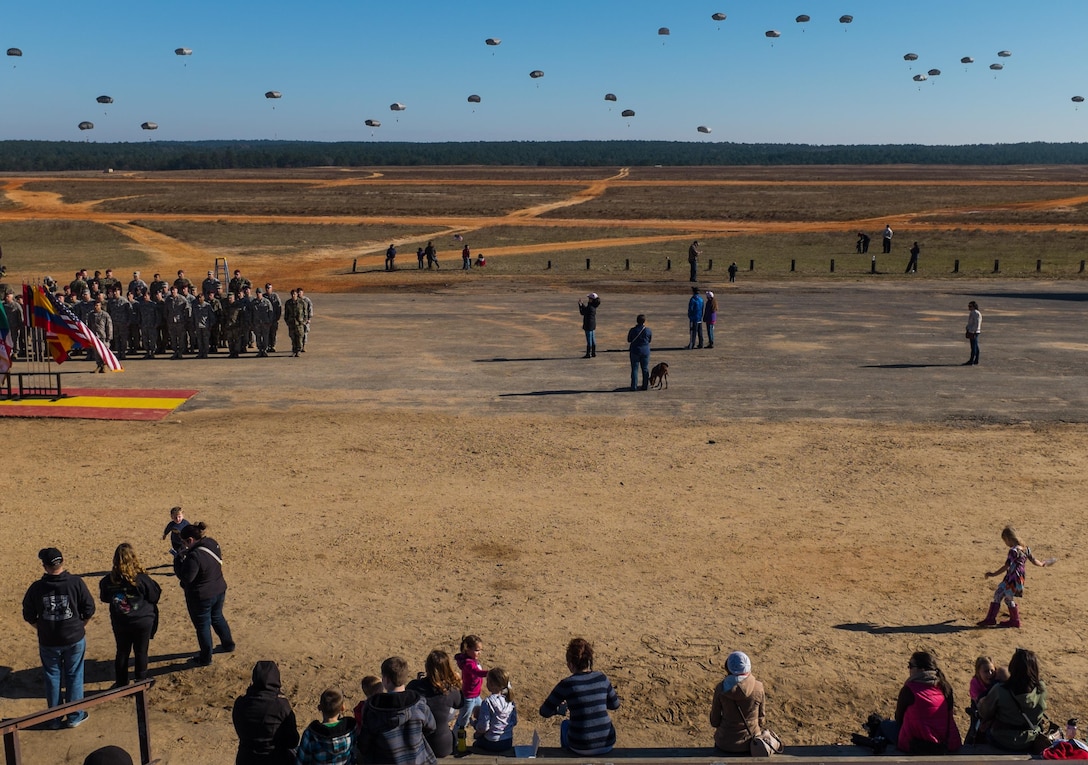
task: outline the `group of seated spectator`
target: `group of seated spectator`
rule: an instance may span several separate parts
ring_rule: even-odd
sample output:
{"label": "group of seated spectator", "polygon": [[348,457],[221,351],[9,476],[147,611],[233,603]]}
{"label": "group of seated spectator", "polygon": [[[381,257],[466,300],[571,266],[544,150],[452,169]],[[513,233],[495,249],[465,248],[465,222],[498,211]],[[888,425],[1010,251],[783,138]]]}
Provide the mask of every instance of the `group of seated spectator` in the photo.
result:
{"label": "group of seated spectator", "polygon": [[[254,290],[251,281],[236,270],[226,289],[210,270],[198,287],[180,269],[172,282],[167,282],[157,272],[149,285],[136,270],[126,287],[113,275],[112,269],[89,276],[84,268],[66,285],[46,277],[45,286],[79,319],[108,344],[120,361],[131,355],[149,359],[168,352],[174,360],[191,353],[202,359],[225,348],[233,359],[253,349],[260,358],[276,351],[279,321],[284,320],[291,338],[293,356],[304,352],[314,305],[302,288],[292,289],[290,299],[282,301],[270,282]],[[2,301],[9,324],[12,328],[16,359],[45,360],[46,349],[28,344],[22,295],[9,288]]]}

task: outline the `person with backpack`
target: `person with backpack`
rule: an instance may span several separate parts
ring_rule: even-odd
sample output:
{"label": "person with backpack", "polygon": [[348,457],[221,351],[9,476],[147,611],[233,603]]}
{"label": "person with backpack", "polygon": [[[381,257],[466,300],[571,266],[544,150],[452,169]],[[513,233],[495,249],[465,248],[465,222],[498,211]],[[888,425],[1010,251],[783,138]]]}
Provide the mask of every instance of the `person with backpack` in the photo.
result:
{"label": "person with backpack", "polygon": [[139,681],[147,678],[149,643],[158,629],[158,603],[161,596],[161,586],[149,576],[141,565],[131,543],[122,543],[115,550],[111,572],[101,578],[99,585],[100,600],[109,605],[110,619],[116,643],[115,664],[115,688],[128,685],[128,665],[130,653],[135,655],[134,680]]}

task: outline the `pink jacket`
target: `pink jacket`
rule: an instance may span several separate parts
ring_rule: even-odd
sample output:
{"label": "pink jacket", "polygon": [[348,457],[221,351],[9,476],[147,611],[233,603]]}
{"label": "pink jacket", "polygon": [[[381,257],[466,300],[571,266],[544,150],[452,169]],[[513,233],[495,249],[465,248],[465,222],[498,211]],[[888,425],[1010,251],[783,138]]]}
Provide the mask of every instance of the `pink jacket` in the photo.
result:
{"label": "pink jacket", "polygon": [[462,674],[462,694],[468,699],[480,697],[484,679],[488,672],[481,668],[475,660],[459,652],[454,658]]}
{"label": "pink jacket", "polygon": [[913,695],[913,701],[904,711],[897,744],[899,750],[906,753],[911,752],[911,742],[915,740],[945,744],[949,752],[955,752],[961,747],[962,740],[948,702],[939,687],[919,682],[908,681],[904,688]]}

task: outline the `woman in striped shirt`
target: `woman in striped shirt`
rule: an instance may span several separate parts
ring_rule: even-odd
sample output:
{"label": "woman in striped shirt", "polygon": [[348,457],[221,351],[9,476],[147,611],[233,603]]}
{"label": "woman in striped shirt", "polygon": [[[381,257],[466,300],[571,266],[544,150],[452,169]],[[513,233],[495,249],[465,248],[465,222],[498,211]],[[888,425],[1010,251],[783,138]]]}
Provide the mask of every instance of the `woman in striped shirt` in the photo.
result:
{"label": "woman in striped shirt", "polygon": [[569,644],[566,654],[567,667],[572,674],[558,683],[541,706],[540,715],[545,718],[569,713],[569,719],[562,722],[560,730],[561,745],[575,755],[592,756],[606,754],[612,750],[616,740],[616,733],[608,712],[619,708],[620,700],[612,684],[602,672],[593,670],[593,648],[587,641],[576,637]]}

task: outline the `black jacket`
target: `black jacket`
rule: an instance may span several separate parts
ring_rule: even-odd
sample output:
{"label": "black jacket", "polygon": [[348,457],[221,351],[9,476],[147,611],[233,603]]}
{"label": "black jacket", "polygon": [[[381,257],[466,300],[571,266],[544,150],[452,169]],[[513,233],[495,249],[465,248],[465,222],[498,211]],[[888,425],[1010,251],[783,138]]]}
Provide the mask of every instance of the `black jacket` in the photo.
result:
{"label": "black jacket", "polygon": [[601,301],[599,298],[594,298],[584,305],[579,304],[579,310],[583,318],[582,327],[584,331],[595,331],[596,327],[596,313]]}
{"label": "black jacket", "polygon": [[239,739],[236,765],[286,765],[295,761],[290,750],[300,742],[296,718],[289,701],[281,692],[281,680],[277,664],[272,661],[258,661],[253,668],[251,684],[244,695],[237,698],[234,704],[232,715],[234,726]]}
{"label": "black jacket", "polygon": [[81,578],[63,570],[60,574],[45,574],[30,586],[24,597],[22,607],[24,620],[37,627],[39,645],[55,647],[75,644],[85,637],[85,622],[95,614],[96,604],[87,587]]}
{"label": "black jacket", "polygon": [[175,573],[187,597],[198,600],[207,600],[218,596],[226,591],[227,587],[222,570],[222,555],[217,541],[208,537],[196,541],[189,549],[178,554],[174,562]]}
{"label": "black jacket", "polygon": [[[146,573],[137,574],[135,587],[123,580],[120,584],[114,582],[111,574],[104,575],[99,583],[100,601],[111,605],[110,610],[111,625],[123,627],[130,624],[146,622],[157,623],[158,615],[158,604],[161,594],[161,586]],[[119,602],[118,606],[113,605],[115,600]]]}
{"label": "black jacket", "polygon": [[436,757],[441,758],[450,756],[453,752],[454,742],[453,733],[449,724],[453,716],[450,711],[462,708],[464,702],[461,689],[456,687],[442,693],[424,676],[407,683],[406,690],[416,692],[423,697],[435,718],[436,728],[434,732],[425,734],[426,739]]}

